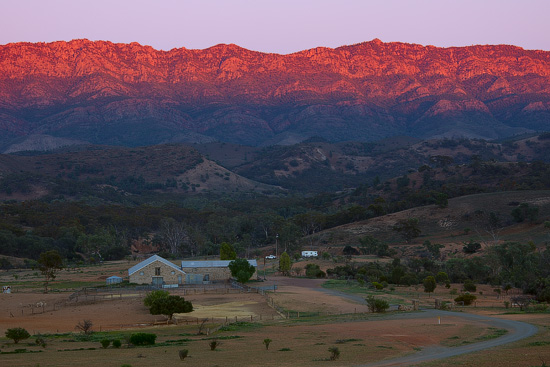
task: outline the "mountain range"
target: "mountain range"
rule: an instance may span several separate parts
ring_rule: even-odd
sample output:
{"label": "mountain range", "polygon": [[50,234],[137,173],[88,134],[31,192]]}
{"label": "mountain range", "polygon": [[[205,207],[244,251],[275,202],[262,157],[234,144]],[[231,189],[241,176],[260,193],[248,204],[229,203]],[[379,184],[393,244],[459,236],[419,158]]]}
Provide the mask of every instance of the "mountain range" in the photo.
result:
{"label": "mountain range", "polygon": [[127,44],[82,40],[48,43],[14,43],[0,46],[0,152],[53,149],[60,146],[84,143],[131,146],[181,142],[200,143],[220,141],[253,146],[290,145],[316,136],[331,142],[350,141],[375,141],[386,137],[403,135],[419,138],[463,137],[489,140],[538,131],[550,131],[550,52],[524,49],[508,45],[441,48],[401,43],[384,43],[376,39],[372,41],[333,49],[321,47],[286,55],[256,52],[233,45],[219,45],[203,50],[177,49],[161,51],[135,43]]}

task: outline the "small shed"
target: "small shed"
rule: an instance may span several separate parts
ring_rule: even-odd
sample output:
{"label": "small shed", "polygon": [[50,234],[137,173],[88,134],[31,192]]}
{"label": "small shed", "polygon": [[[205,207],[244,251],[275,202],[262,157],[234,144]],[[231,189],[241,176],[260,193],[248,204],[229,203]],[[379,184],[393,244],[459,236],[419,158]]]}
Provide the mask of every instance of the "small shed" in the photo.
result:
{"label": "small shed", "polygon": [[106,283],[107,285],[111,285],[121,283],[123,282],[123,278],[118,276],[111,276],[106,279]]}

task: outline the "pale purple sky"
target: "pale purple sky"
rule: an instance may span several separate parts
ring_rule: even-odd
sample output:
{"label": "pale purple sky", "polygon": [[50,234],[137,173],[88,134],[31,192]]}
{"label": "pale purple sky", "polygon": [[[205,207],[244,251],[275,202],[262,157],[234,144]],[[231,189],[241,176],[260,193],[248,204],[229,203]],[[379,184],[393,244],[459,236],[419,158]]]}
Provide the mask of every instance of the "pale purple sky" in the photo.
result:
{"label": "pale purple sky", "polygon": [[334,47],[366,41],[378,38],[385,42],[397,41],[444,47],[480,44],[512,44],[528,49],[550,50],[550,0],[153,0],[0,0],[0,44],[23,41],[34,42],[48,42],[81,38],[127,43],[135,41],[162,50],[183,47],[200,50],[221,43],[234,43],[248,49],[286,54],[319,46]]}

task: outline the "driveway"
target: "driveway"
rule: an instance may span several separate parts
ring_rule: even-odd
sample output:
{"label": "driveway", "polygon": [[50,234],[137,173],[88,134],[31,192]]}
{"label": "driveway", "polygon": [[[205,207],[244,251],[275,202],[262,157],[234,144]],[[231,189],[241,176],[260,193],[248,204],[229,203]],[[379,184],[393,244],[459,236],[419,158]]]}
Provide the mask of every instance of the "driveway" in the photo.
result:
{"label": "driveway", "polygon": [[[450,316],[485,324],[489,327],[509,330],[506,334],[497,338],[457,347],[446,347],[437,345],[425,347],[417,353],[402,357],[357,366],[366,367],[401,366],[410,366],[424,362],[447,358],[463,354],[475,352],[515,342],[536,334],[538,330],[536,326],[522,322],[486,316],[464,313],[444,311],[430,309],[419,312],[409,313],[400,313],[386,316],[388,320],[404,320],[408,319],[446,317]],[[317,288],[318,291],[329,294],[338,296],[355,301],[361,304],[365,303],[364,297],[348,294],[333,290],[321,288]]]}

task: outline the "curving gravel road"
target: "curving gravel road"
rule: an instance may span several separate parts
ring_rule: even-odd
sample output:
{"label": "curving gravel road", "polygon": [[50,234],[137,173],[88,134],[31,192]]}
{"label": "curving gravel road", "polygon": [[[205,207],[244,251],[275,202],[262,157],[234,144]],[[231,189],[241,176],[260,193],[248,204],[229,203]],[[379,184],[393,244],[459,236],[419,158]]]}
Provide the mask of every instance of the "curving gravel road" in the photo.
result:
{"label": "curving gravel road", "polygon": [[[424,362],[447,358],[463,354],[470,353],[511,343],[534,335],[539,330],[536,326],[526,323],[517,321],[501,319],[493,317],[464,313],[435,310],[422,310],[424,311],[413,313],[401,313],[392,315],[388,315],[385,319],[390,320],[398,320],[424,318],[435,318],[439,316],[443,318],[447,316],[457,317],[476,322],[483,323],[490,327],[509,330],[506,334],[497,338],[461,346],[455,347],[434,346],[426,347],[417,353],[402,357],[365,364],[357,365],[363,367],[404,366],[409,366]],[[318,288],[319,291],[349,299],[364,304],[365,300],[362,297],[328,289]]]}

